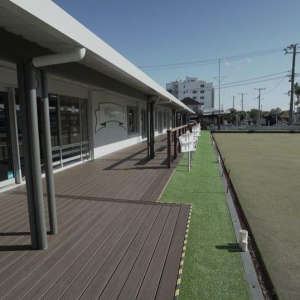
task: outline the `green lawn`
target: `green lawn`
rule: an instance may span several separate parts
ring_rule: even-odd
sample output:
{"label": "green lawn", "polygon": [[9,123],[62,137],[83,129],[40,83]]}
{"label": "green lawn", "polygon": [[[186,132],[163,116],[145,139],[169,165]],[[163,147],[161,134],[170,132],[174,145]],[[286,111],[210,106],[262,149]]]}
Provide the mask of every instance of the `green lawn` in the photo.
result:
{"label": "green lawn", "polygon": [[183,271],[183,277],[180,290],[180,300],[209,299],[250,299],[250,294],[246,280],[239,252],[230,251],[230,245],[237,243],[235,237],[229,213],[221,179],[210,139],[209,132],[202,132],[199,141],[197,151],[194,156],[192,169],[190,173],[187,170],[187,154],[182,158],[177,168],[175,173],[163,194],[161,202],[191,203],[193,206],[185,260]]}
{"label": "green lawn", "polygon": [[299,150],[300,146],[300,134],[282,133],[216,133],[214,135],[227,167],[230,171],[231,178],[243,209],[267,269],[279,298],[284,299],[300,299],[300,195],[300,186],[299,182],[300,166]]}

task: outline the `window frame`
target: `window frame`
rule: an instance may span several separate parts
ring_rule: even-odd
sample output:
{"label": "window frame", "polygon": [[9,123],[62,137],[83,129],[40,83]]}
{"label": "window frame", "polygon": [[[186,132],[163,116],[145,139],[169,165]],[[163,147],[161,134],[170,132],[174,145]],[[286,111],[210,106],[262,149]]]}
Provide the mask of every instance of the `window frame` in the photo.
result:
{"label": "window frame", "polygon": [[[127,105],[127,131],[128,135],[133,135],[138,133],[139,132],[138,123],[138,110],[136,106]],[[130,126],[129,121],[130,121],[129,116],[129,111],[132,110],[134,112],[133,116],[133,120],[134,130],[132,131],[128,131],[130,130]]]}

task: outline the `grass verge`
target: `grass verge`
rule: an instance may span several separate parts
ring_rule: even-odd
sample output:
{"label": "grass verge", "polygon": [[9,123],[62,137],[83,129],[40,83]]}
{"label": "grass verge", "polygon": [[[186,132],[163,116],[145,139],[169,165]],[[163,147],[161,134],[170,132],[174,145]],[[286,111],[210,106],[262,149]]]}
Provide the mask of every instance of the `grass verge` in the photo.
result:
{"label": "grass verge", "polygon": [[246,280],[239,252],[236,246],[236,241],[229,213],[222,183],[211,142],[209,132],[202,132],[199,141],[197,150],[193,157],[191,173],[187,172],[187,155],[184,155],[176,169],[175,173],[163,194],[161,200],[163,202],[191,203],[193,207],[188,239],[181,286],[180,289],[180,300],[205,299],[250,299],[250,294]]}

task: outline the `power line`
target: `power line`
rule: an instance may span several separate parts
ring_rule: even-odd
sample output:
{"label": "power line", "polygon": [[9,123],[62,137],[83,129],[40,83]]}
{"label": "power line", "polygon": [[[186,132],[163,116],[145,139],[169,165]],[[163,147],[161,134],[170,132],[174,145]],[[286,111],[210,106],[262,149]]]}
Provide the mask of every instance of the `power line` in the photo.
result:
{"label": "power line", "polygon": [[265,95],[271,92],[276,88],[283,82],[286,77],[283,77],[278,83],[266,92],[261,95]]}
{"label": "power line", "polygon": [[220,59],[222,62],[227,61],[233,61],[242,59],[246,58],[250,58],[260,56],[272,54],[280,52],[285,48],[283,47],[277,47],[279,48],[275,48],[259,51],[241,54],[216,59],[218,58],[203,60],[186,62],[178,63],[174,63],[155,65],[151,65],[139,66],[140,69],[153,69],[160,68],[179,67],[185,67],[202,65],[211,64],[215,64],[219,62]]}
{"label": "power line", "polygon": [[[250,79],[234,82],[223,84],[218,87],[208,88],[201,88],[189,89],[185,89],[185,91],[194,91],[201,90],[206,91],[214,89],[218,89],[220,88],[222,89],[234,87],[247,85],[252,84],[269,81],[288,77],[288,75],[284,76],[280,76],[272,78],[268,78],[263,80],[258,81],[254,81],[254,80],[262,78],[270,77],[275,75],[277,74],[271,74],[273,75],[268,75]],[[241,84],[238,84],[242,82],[245,82]],[[288,73],[286,72],[281,72],[284,73]],[[281,74],[280,72],[279,74]],[[251,82],[248,82],[249,81]]]}

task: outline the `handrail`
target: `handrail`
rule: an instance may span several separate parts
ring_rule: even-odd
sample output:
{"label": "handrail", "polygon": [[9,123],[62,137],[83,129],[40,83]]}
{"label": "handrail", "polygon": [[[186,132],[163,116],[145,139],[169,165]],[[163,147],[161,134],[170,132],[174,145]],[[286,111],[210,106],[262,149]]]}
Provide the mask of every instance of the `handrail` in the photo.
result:
{"label": "handrail", "polygon": [[188,127],[190,125],[186,124],[188,125],[184,125],[170,129],[168,129],[172,132],[177,131],[184,128]]}
{"label": "handrail", "polygon": [[89,144],[89,141],[81,141],[83,142],[73,143],[75,144],[70,144],[59,146],[52,147],[52,151],[57,151],[61,149],[66,149],[74,147],[80,147],[78,146]]}
{"label": "handrail", "polygon": [[176,160],[177,158],[177,153],[181,153],[181,148],[179,143],[178,142],[179,137],[184,133],[188,132],[187,131],[187,130],[191,130],[192,125],[190,124],[186,124],[188,125],[184,125],[170,129],[167,130],[167,167],[170,168],[171,168],[171,135],[173,132],[174,151],[174,155],[173,160]]}

